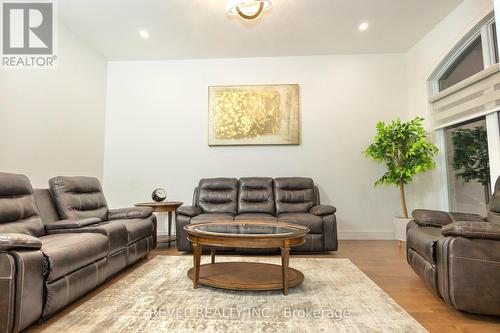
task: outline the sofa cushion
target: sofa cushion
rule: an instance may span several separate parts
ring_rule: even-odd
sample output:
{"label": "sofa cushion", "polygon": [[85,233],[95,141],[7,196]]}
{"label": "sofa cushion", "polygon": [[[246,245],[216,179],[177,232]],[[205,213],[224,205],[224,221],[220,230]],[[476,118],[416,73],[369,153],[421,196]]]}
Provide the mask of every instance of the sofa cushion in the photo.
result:
{"label": "sofa cushion", "polygon": [[443,238],[440,227],[414,225],[407,233],[407,247],[412,249],[425,259],[431,263],[435,265],[436,251],[436,245],[437,241]]}
{"label": "sofa cushion", "polygon": [[96,232],[104,234],[108,237],[109,245],[109,253],[112,254],[120,251],[126,248],[129,243],[129,232],[124,224],[109,222],[104,222],[97,225],[93,225],[79,230],[82,232]]}
{"label": "sofa cushion", "polygon": [[236,179],[232,178],[212,178],[210,179],[201,179],[199,183],[198,191],[197,206],[205,213],[230,213],[236,215],[238,190],[237,185],[238,183]]}
{"label": "sofa cushion", "polygon": [[238,205],[238,214],[247,213],[264,213],[274,215],[275,213],[275,206],[273,188],[273,178],[255,177],[250,178],[239,178]]}
{"label": "sofa cushion", "polygon": [[306,213],[287,213],[278,215],[278,222],[284,223],[288,223],[301,225],[310,228],[310,234],[322,234],[324,231],[323,221],[321,217],[312,214]]}
{"label": "sofa cushion", "polygon": [[286,178],[276,178],[274,181],[274,186],[276,205],[276,210],[277,214],[288,213],[307,213],[316,203],[315,190],[313,180],[309,178],[293,177]]}
{"label": "sofa cushion", "polygon": [[40,237],[42,244],[41,250],[48,262],[48,275],[47,280],[50,282],[55,280],[96,261],[107,256],[108,252],[108,240],[106,236],[98,233],[66,233],[62,234],[56,234]]}
{"label": "sofa cushion", "polygon": [[191,219],[190,223],[197,223],[216,222],[214,221],[221,222],[230,222],[234,221],[234,217],[232,214],[224,213],[204,213],[206,214],[201,214],[192,218]]}
{"label": "sofa cushion", "polygon": [[129,245],[137,241],[147,237],[153,235],[153,225],[149,219],[124,219],[122,220],[115,220],[108,222],[111,224],[120,224],[124,225],[127,230],[128,238],[128,245]]}
{"label": "sofa cushion", "polygon": [[247,213],[245,214],[240,214],[236,216],[235,216],[234,220],[237,222],[249,221],[270,222],[277,222],[277,218],[274,216],[270,214],[256,213]]}
{"label": "sofa cushion", "polygon": [[52,194],[59,214],[62,219],[83,218],[94,217],[99,218],[103,221],[107,221],[108,207],[99,180],[92,177],[56,177],[49,180],[50,190]]}
{"label": "sofa cushion", "polygon": [[45,235],[45,229],[40,217],[30,181],[26,176],[18,174],[0,173],[0,233],[21,233],[37,237]]}

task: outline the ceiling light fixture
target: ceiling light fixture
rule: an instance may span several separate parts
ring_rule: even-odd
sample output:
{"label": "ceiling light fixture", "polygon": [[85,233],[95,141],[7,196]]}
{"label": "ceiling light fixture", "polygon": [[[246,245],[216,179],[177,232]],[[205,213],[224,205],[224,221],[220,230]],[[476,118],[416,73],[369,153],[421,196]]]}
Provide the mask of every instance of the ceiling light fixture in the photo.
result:
{"label": "ceiling light fixture", "polygon": [[369,23],[368,22],[364,22],[360,24],[358,28],[360,31],[364,31],[368,29],[369,25]]}
{"label": "ceiling light fixture", "polygon": [[228,14],[234,15],[238,15],[242,18],[246,20],[253,20],[257,18],[261,15],[263,11],[269,9],[272,5],[272,0],[230,0],[227,5],[226,9]]}
{"label": "ceiling light fixture", "polygon": [[149,34],[148,31],[144,30],[140,30],[139,33],[140,37],[144,38],[142,39],[147,39],[149,38]]}

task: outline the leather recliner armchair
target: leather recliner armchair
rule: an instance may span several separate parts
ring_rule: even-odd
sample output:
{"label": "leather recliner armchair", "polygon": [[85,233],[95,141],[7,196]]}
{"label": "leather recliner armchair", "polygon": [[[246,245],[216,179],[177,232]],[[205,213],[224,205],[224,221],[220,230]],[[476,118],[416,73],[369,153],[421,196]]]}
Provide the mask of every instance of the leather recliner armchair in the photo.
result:
{"label": "leather recliner armchair", "polygon": [[[21,331],[36,321],[49,317],[102,283],[107,279],[130,264],[147,255],[154,246],[156,218],[152,214],[152,209],[136,209],[108,210],[99,182],[95,179],[83,177],[59,177],[51,181],[54,196],[46,189],[33,191],[29,179],[23,175],[0,173],[0,331],[9,333]],[[56,208],[52,202],[58,203]]]}
{"label": "leather recliner armchair", "polygon": [[[312,179],[297,177],[281,178],[251,177],[238,179],[232,178],[219,178],[201,179],[198,186],[194,191],[192,206],[183,206],[177,209],[176,219],[177,249],[181,251],[190,251],[191,247],[184,226],[189,224],[216,221],[231,221],[242,222],[251,220],[300,224],[309,228],[310,232],[305,238],[305,243],[292,249],[297,252],[313,252],[336,251],[338,245],[337,236],[336,207],[320,204],[319,192]],[[234,251],[234,248],[217,248],[216,251]],[[237,249],[241,252],[255,252],[255,250]],[[275,251],[277,249],[270,249],[264,252]]]}
{"label": "leather recliner armchair", "polygon": [[463,311],[480,314],[493,315],[500,315],[500,290],[499,286],[500,276],[500,177],[496,182],[494,195],[490,201],[487,218],[474,214],[458,213],[427,210],[420,209],[413,211],[413,220],[407,226],[407,261],[412,268],[435,293],[443,298],[450,306]]}

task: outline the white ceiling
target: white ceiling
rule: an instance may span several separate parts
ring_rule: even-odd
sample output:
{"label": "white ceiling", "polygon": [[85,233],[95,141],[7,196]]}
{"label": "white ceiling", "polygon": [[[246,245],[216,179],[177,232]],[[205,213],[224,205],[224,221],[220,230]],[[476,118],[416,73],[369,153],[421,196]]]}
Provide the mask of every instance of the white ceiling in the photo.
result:
{"label": "white ceiling", "polygon": [[[59,15],[62,23],[111,60],[170,59],[277,56],[371,53],[392,53],[405,52],[459,4],[464,0],[273,0],[274,6],[256,21],[248,22],[224,13],[227,0],[64,0],[58,2]],[[371,24],[366,32],[358,31],[358,25],[365,20]],[[147,40],[141,38],[138,32],[141,28],[147,30],[150,36]]]}

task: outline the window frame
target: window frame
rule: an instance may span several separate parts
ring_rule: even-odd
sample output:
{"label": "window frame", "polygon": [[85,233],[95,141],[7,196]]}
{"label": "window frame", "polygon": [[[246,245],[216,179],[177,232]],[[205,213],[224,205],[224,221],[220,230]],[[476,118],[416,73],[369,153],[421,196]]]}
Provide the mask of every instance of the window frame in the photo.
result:
{"label": "window frame", "polygon": [[446,73],[449,69],[471,45],[478,37],[481,37],[482,42],[484,70],[495,64],[495,57],[492,26],[495,21],[495,17],[493,12],[491,12],[470,31],[465,35],[439,64],[430,77],[430,87],[429,96],[432,96],[440,92],[439,89],[439,81]]}
{"label": "window frame", "polygon": [[[479,31],[470,37],[454,55],[449,60],[443,68],[442,73],[441,72],[435,81],[436,83],[435,93],[439,93],[444,91],[457,85],[466,80],[474,75],[479,73],[490,66],[486,64],[485,49],[485,44],[483,41],[483,35],[482,30]],[[448,74],[451,69],[455,66],[457,61],[459,61],[462,57],[479,38],[481,44],[482,54],[483,68],[478,72],[444,89],[440,90],[440,82],[444,76]],[[490,57],[490,53],[487,49],[486,52],[489,54],[486,56]]]}
{"label": "window frame", "polygon": [[[500,31],[498,23],[496,25],[497,46],[494,40],[493,24],[496,23],[494,11],[491,11],[455,45],[444,59],[438,65],[431,75],[428,81],[428,94],[431,99],[436,94],[445,92],[449,89],[453,89],[453,86],[439,92],[439,80],[480,35],[482,42],[483,60],[484,66],[483,71],[488,69],[494,65],[498,66],[496,59],[495,45],[497,50],[500,59]],[[440,151],[437,161],[441,183],[443,185],[441,194],[443,210],[450,210],[449,184],[448,179],[446,141],[446,127],[452,126],[478,117],[485,116],[486,120],[486,127],[488,135],[488,150],[490,162],[490,174],[492,186],[500,174],[500,105],[493,109],[480,113],[466,117],[457,119],[453,122],[443,127],[434,130],[436,139],[436,144]]]}

